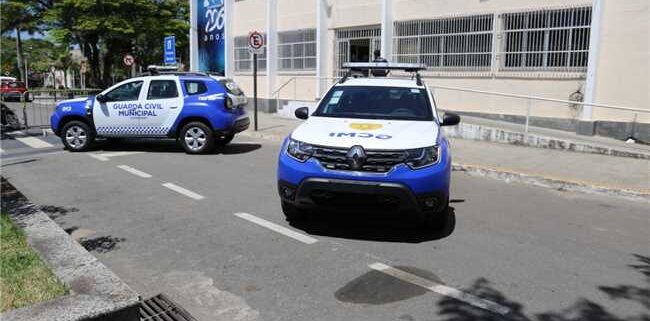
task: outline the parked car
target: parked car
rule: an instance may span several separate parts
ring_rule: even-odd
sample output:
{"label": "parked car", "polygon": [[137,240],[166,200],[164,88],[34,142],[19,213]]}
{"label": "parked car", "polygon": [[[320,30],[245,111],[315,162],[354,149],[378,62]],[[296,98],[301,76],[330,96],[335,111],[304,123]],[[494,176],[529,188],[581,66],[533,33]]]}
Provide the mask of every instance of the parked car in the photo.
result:
{"label": "parked car", "polygon": [[249,126],[250,120],[244,108],[247,100],[244,94],[232,80],[222,77],[201,73],[183,73],[179,72],[161,73],[155,72],[151,75],[128,79],[113,86],[94,96],[67,100],[59,102],[51,118],[51,127],[55,134],[61,137],[63,143],[68,150],[73,152],[88,151],[97,137],[114,138],[144,137],[151,138],[176,138],[189,154],[209,153],[217,145],[224,145],[230,142],[236,133],[246,130]]}
{"label": "parked car", "polygon": [[351,71],[364,76],[374,69],[387,70],[400,70],[416,73],[413,79],[350,77],[346,76],[330,88],[310,116],[308,107],[297,108],[295,117],[307,120],[294,130],[285,140],[281,148],[277,172],[278,186],[283,212],[289,221],[303,218],[309,210],[327,208],[339,210],[352,209],[366,211],[379,211],[388,210],[401,213],[411,213],[422,222],[432,226],[442,221],[448,207],[451,170],[451,153],[448,141],[442,133],[441,127],[459,124],[460,116],[449,113],[440,118],[432,94],[417,72],[425,67],[409,64],[371,63],[365,64],[346,64]]}
{"label": "parked car", "polygon": [[9,80],[2,80],[0,83],[0,95],[2,95],[2,100],[12,102],[21,101],[21,99],[27,91],[25,83],[21,81]]}

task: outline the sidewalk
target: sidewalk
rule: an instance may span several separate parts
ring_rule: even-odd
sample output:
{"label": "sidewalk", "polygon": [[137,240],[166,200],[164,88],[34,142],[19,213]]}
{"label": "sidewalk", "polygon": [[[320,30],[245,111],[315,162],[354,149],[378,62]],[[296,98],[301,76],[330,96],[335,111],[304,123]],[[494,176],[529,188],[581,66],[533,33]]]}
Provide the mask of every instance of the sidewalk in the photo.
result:
{"label": "sidewalk", "polygon": [[[455,169],[485,176],[499,176],[503,179],[520,181],[548,187],[619,194],[625,196],[637,196],[650,199],[650,160],[556,150],[454,138],[450,138],[453,154]],[[245,133],[250,136],[280,141],[302,122],[301,121],[282,118],[272,114],[259,113],[259,129],[256,133],[251,128]],[[606,139],[598,140],[599,145],[608,146]],[[473,118],[468,117],[462,121],[472,122]]]}

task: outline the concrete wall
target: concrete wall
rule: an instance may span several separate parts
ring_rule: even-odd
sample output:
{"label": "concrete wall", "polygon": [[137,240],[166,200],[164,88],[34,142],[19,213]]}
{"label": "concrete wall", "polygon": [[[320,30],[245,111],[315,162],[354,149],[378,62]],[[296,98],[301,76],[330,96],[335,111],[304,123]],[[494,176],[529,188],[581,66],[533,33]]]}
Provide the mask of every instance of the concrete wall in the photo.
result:
{"label": "concrete wall", "polygon": [[[596,83],[595,101],[599,103],[628,106],[650,110],[650,0],[604,0],[603,5],[603,19],[601,31],[601,42]],[[593,116],[595,120],[609,119],[607,120],[630,121],[634,114],[628,113],[614,112],[599,108],[594,108]],[[650,114],[639,115],[641,121],[650,122]]]}
{"label": "concrete wall", "polygon": [[[646,109],[650,110],[650,60],[649,35],[650,0],[604,0],[604,7],[601,49],[598,65],[596,102]],[[568,100],[570,95],[580,89],[584,94],[585,84],[585,73],[573,74],[547,72],[506,73],[491,71],[476,73],[450,72],[425,72],[425,80],[431,85],[460,87],[473,89]],[[591,0],[490,0],[486,1],[470,0],[393,0],[393,18],[397,21],[489,13],[496,13],[551,8],[558,8],[591,5]],[[382,0],[329,0],[327,58],[327,75],[334,76],[335,46],[335,29],[380,24]],[[528,101],[437,89],[436,94],[439,104],[446,109],[482,113],[525,115]],[[316,9],[314,0],[278,0],[278,31],[311,28],[316,28]],[[253,29],[265,30],[265,0],[246,0],[235,3],[235,35],[242,35]],[[578,119],[580,114],[579,108],[565,104],[537,102],[532,105],[531,116],[567,119]],[[313,100],[316,96],[316,79],[300,78],[280,90],[280,99]],[[593,119],[630,122],[633,118],[632,113],[594,108]],[[279,72],[274,85],[278,88],[293,77],[315,76],[315,71]],[[252,77],[248,74],[237,74],[235,78],[248,95],[252,93]],[[260,97],[269,97],[264,87],[266,74],[260,73],[258,91]],[[639,114],[637,121],[650,123],[650,114]]]}

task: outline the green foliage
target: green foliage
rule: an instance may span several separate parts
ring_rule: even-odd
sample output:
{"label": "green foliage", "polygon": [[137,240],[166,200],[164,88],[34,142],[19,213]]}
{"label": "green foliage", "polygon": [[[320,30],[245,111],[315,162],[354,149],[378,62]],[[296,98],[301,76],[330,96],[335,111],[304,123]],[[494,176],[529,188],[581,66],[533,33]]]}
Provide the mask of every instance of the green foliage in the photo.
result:
{"label": "green foliage", "polygon": [[[136,63],[142,66],[153,64],[161,64],[163,60],[163,37],[170,35],[176,35],[177,55],[185,65],[189,63],[189,2],[180,0],[0,0],[2,7],[2,34],[11,34],[17,29],[30,32],[43,31],[54,44],[47,48],[38,48],[48,52],[46,59],[39,59],[39,63],[35,70],[44,71],[53,65],[60,67],[74,65],[60,50],[67,51],[70,45],[78,45],[88,61],[90,77],[88,85],[101,87],[109,85],[113,74],[120,75],[128,73],[121,63],[124,54],[131,53],[136,57]],[[2,38],[2,70],[15,73],[22,60],[20,54],[9,48],[17,45],[9,43],[20,39]],[[28,51],[29,45],[21,45],[28,55],[34,55],[35,47]]]}
{"label": "green foliage", "polygon": [[31,249],[27,243],[23,231],[15,226],[6,214],[1,214],[0,219],[0,293],[0,312],[34,304],[45,301],[64,295],[66,291],[65,285],[58,280],[40,259],[36,252]]}
{"label": "green foliage", "polygon": [[121,62],[123,55],[127,53],[135,54],[137,63],[144,65],[162,62],[163,55],[162,50],[164,36],[174,34],[177,38],[177,45],[181,48],[179,55],[185,60],[189,59],[188,46],[189,10],[187,1],[169,0],[165,1],[147,0],[113,0],[109,1],[81,0],[62,0],[56,2],[52,8],[45,13],[45,21],[51,28],[49,34],[58,42],[79,44],[86,54],[97,82],[105,86],[113,67],[123,68]]}

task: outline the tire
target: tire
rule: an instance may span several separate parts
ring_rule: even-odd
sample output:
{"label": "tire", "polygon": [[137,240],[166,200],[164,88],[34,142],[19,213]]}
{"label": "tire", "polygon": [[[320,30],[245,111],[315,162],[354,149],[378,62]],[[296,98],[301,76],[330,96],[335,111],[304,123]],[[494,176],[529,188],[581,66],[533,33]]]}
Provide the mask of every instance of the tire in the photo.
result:
{"label": "tire", "polygon": [[190,122],[182,128],[179,139],[186,153],[191,154],[203,154],[211,152],[214,150],[215,138],[212,130],[202,122]]}
{"label": "tire", "polygon": [[217,146],[224,146],[231,142],[233,140],[234,136],[234,134],[230,134],[226,135],[218,136],[215,138],[215,142]]}
{"label": "tire", "polygon": [[285,201],[282,201],[281,207],[287,221],[293,222],[301,220],[305,218],[306,216],[306,211],[301,209],[290,203]]}
{"label": "tire", "polygon": [[83,152],[89,150],[94,142],[95,138],[95,133],[87,124],[81,121],[70,121],[64,125],[61,131],[61,138],[63,144],[68,151],[75,152]]}

